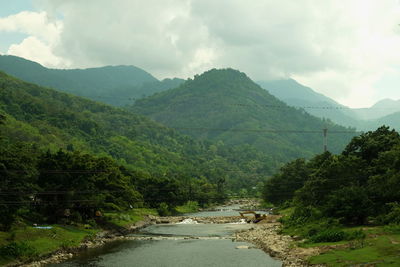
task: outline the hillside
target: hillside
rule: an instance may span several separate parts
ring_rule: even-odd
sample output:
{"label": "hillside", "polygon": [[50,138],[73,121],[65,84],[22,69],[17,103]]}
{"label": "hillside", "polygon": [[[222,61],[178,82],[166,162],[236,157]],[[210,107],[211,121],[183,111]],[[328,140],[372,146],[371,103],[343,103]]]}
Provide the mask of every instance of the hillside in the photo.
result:
{"label": "hillside", "polygon": [[358,127],[361,122],[355,113],[351,110],[330,98],[322,94],[316,92],[312,89],[303,85],[292,79],[280,80],[262,81],[256,82],[262,87],[279,99],[291,106],[298,107],[309,107],[305,109],[310,114],[320,118],[327,118],[338,124],[351,127]]}
{"label": "hillside", "polygon": [[67,151],[80,151],[97,155],[110,157],[127,168],[138,173],[143,177],[171,178],[175,177],[189,186],[190,180],[194,179],[199,186],[208,181],[230,190],[251,189],[275,170],[277,166],[268,155],[256,151],[250,147],[244,147],[240,149],[229,148],[221,144],[213,144],[209,142],[197,142],[192,139],[142,116],[133,114],[128,111],[38,86],[18,80],[0,72],[0,114],[6,118],[4,125],[0,125],[0,134],[12,143],[21,141],[29,143],[34,143],[36,147],[56,151],[61,148]]}
{"label": "hillside", "polygon": [[114,105],[120,106],[132,103],[135,99],[150,95],[154,93],[178,86],[184,80],[178,79],[167,79],[160,82],[150,74],[139,68],[132,66],[107,66],[98,68],[80,69],[48,69],[35,62],[30,61],[19,57],[11,56],[0,56],[0,70],[23,80],[43,86],[50,87],[94,100]]}
{"label": "hillside", "polygon": [[[197,138],[224,142],[225,144],[234,145],[249,144],[281,161],[298,157],[308,156],[322,151],[322,129],[326,127],[331,131],[349,131],[348,129],[314,117],[301,110],[290,107],[267,92],[252,81],[243,73],[230,69],[217,70],[213,69],[184,83],[178,88],[159,93],[147,98],[138,100],[132,108],[132,110],[147,116],[170,127],[174,127],[181,131]],[[329,139],[330,149],[335,152],[340,152],[353,134],[332,134]],[[309,133],[309,131],[316,131],[316,133]]]}
{"label": "hillside", "polygon": [[358,108],[352,109],[338,103],[332,99],[314,91],[313,89],[302,85],[294,80],[290,79],[288,80],[259,81],[258,84],[280,100],[291,106],[298,107],[304,107],[308,113],[320,118],[327,118],[338,124],[350,127],[354,127],[360,130],[373,130],[384,124],[398,129],[399,125],[396,121],[395,113],[400,111],[400,100],[384,99],[379,101],[369,108]]}
{"label": "hillside", "polygon": [[[370,121],[371,120],[381,120],[385,121],[384,117],[386,116],[390,116],[390,115],[400,111],[400,100],[384,99],[379,101],[369,108],[367,108],[353,109],[353,111],[357,117],[358,118],[362,120]],[[395,127],[395,125],[392,126]]]}
{"label": "hillside", "polygon": [[365,122],[365,128],[371,129],[372,128],[376,128],[382,125],[385,125],[395,129],[395,130],[399,131],[400,127],[400,112],[396,112],[391,114],[380,118],[375,120],[372,120]]}

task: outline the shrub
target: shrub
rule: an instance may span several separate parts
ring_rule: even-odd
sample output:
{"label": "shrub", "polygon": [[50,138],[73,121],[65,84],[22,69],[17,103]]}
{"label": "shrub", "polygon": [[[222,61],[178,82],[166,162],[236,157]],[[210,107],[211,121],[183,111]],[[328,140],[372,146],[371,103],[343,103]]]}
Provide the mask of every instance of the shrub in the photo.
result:
{"label": "shrub", "polygon": [[172,214],[167,203],[163,202],[162,202],[157,209],[159,215],[162,216],[168,216]]}
{"label": "shrub", "polygon": [[15,258],[15,259],[19,258],[23,258],[37,255],[37,253],[35,249],[24,242],[12,242],[8,244],[1,247],[0,248],[0,256],[4,258]]}
{"label": "shrub", "polygon": [[315,234],[310,237],[309,241],[314,242],[312,243],[331,242],[336,242],[344,240],[346,236],[345,232],[341,230],[333,229],[329,229],[322,231]]}
{"label": "shrub", "polygon": [[354,239],[358,240],[365,239],[366,235],[364,231],[362,229],[358,229],[360,230],[357,230],[346,232],[345,237],[346,240],[356,240]]}

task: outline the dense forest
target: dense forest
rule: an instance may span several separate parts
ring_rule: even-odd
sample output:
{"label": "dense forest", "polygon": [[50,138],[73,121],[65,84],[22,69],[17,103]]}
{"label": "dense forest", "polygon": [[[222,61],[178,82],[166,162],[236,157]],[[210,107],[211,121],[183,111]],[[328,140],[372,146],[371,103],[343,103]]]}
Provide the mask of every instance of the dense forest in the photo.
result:
{"label": "dense forest", "polygon": [[[1,209],[5,216],[0,218],[13,220],[22,216],[38,218],[49,221],[56,220],[64,210],[69,209],[78,212],[74,216],[85,219],[93,215],[94,207],[106,209],[124,209],[131,206],[160,207],[172,208],[189,200],[196,201],[201,205],[221,201],[231,194],[255,194],[262,186],[262,181],[280,165],[272,157],[249,146],[229,147],[220,142],[200,142],[165,127],[146,118],[127,111],[21,81],[4,73],[0,73],[0,111],[2,122],[0,126],[1,146],[0,170],[3,178],[0,185]],[[12,221],[5,221],[1,227],[6,227]],[[84,205],[81,200],[89,205]]]}
{"label": "dense forest", "polygon": [[346,144],[354,135],[354,130],[337,125],[327,120],[319,119],[310,115],[303,110],[290,107],[270,94],[255,83],[243,73],[232,69],[214,69],[197,76],[192,80],[188,80],[178,88],[158,93],[152,96],[136,101],[131,110],[150,117],[159,122],[199,139],[219,141],[229,145],[239,145],[248,144],[269,155],[278,161],[283,162],[299,157],[310,157],[314,154],[322,151],[322,129],[327,127],[332,134],[329,138],[329,144],[331,151],[338,153],[344,148]]}
{"label": "dense forest", "polygon": [[[353,138],[341,154],[335,155],[328,152],[316,156],[308,160],[298,159],[288,163],[276,174],[266,182],[263,194],[265,200],[278,206],[285,207],[294,207],[293,213],[285,221],[287,226],[292,226],[300,229],[307,225],[315,225],[302,233],[309,238],[321,241],[339,241],[334,239],[341,238],[339,233],[328,229],[342,225],[351,225],[400,223],[400,207],[399,203],[400,195],[400,133],[383,126],[374,131],[369,131]],[[317,223],[320,227],[315,226]]]}

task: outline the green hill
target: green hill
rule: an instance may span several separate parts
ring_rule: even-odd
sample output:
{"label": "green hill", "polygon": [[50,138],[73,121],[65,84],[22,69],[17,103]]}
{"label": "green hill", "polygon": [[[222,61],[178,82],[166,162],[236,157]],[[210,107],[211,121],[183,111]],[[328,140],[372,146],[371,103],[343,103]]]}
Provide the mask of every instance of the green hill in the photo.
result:
{"label": "green hill", "polygon": [[[184,83],[178,88],[165,91],[137,101],[131,109],[166,125],[175,128],[196,138],[220,141],[230,145],[249,144],[279,160],[284,161],[298,157],[306,157],[322,151],[322,128],[328,128],[330,133],[348,131],[348,129],[320,119],[310,115],[303,110],[290,107],[267,92],[252,81],[243,73],[230,69],[217,70],[213,69]],[[329,135],[329,149],[334,152],[340,152],[353,134],[342,134]]]}
{"label": "green hill", "polygon": [[177,87],[184,80],[178,79],[167,79],[160,82],[150,74],[139,68],[132,66],[109,66],[97,68],[81,69],[48,69],[35,62],[30,61],[19,57],[11,56],[0,56],[0,70],[26,81],[40,85],[53,88],[80,96],[110,104],[120,106],[132,103],[135,99],[150,95],[156,92],[162,91],[166,89]]}
{"label": "green hill", "polygon": [[224,187],[230,190],[237,191],[244,188],[250,190],[275,170],[277,166],[268,155],[255,151],[253,147],[229,148],[221,143],[199,142],[144,117],[125,110],[27,83],[11,77],[4,73],[0,72],[0,112],[6,119],[4,125],[0,125],[0,135],[9,139],[12,144],[19,141],[32,143],[41,148],[56,151],[60,148],[71,151],[81,151],[97,155],[110,157],[127,168],[138,173],[143,177],[175,178],[188,184],[192,180],[200,184],[208,182],[215,185],[222,182]]}

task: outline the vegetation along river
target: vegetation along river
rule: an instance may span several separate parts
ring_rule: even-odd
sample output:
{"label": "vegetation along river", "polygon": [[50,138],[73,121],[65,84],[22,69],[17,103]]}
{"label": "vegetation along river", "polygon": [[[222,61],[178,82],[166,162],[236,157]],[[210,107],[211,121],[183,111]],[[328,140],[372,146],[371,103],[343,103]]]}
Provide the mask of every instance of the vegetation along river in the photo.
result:
{"label": "vegetation along river", "polygon": [[[64,262],[47,266],[141,266],[161,266],[165,267],[188,266],[269,266],[273,267],[278,266],[282,263],[272,258],[261,250],[254,248],[251,244],[242,242],[234,242],[233,239],[236,231],[249,229],[251,225],[246,223],[214,224],[208,224],[196,223],[195,221],[187,220],[182,223],[174,224],[159,224],[149,226],[143,229],[138,233],[131,235],[132,240],[115,241],[98,248],[90,249]],[[212,212],[208,212],[206,216],[230,216],[233,212],[231,208],[226,208]],[[198,216],[205,215],[204,213],[197,213],[192,216]],[[235,216],[239,213],[236,211]]]}

